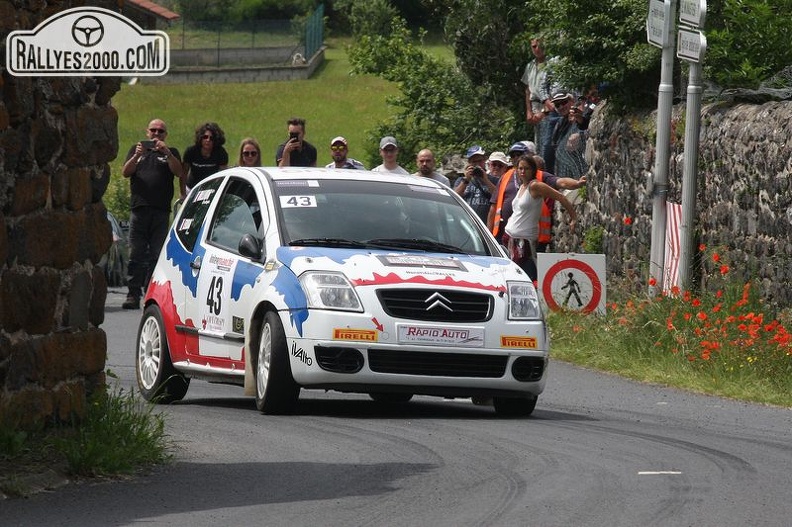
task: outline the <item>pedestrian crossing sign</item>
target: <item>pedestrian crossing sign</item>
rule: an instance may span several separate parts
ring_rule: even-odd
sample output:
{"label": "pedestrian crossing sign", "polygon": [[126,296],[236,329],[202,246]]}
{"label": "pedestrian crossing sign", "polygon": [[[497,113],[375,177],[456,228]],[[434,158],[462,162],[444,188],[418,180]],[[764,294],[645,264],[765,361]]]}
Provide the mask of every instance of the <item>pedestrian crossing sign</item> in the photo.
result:
{"label": "pedestrian crossing sign", "polygon": [[555,311],[561,309],[588,313],[593,312],[604,315],[606,303],[605,254],[545,253],[539,253],[537,262],[538,274],[538,285],[539,293],[548,309]]}

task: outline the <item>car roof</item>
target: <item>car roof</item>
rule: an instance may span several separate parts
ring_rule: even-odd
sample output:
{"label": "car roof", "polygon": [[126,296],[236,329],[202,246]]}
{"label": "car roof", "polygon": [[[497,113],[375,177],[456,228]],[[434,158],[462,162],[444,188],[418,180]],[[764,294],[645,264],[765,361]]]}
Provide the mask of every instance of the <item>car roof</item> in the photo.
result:
{"label": "car roof", "polygon": [[443,185],[429,178],[410,175],[399,175],[362,170],[350,169],[332,169],[316,167],[256,167],[246,169],[257,173],[262,178],[265,172],[273,181],[284,180],[359,180],[363,178],[367,181],[394,182],[436,188]]}

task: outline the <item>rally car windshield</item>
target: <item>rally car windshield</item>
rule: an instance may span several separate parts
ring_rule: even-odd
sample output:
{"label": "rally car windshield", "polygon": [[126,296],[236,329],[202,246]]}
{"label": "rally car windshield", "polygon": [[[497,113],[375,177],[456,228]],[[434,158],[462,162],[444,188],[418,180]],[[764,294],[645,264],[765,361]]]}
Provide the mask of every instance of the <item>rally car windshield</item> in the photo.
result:
{"label": "rally car windshield", "polygon": [[284,243],[291,245],[344,247],[351,248],[392,249],[414,251],[490,255],[492,250],[474,216],[444,190],[378,181],[319,180],[315,181],[277,181],[275,187],[277,201],[283,223]]}

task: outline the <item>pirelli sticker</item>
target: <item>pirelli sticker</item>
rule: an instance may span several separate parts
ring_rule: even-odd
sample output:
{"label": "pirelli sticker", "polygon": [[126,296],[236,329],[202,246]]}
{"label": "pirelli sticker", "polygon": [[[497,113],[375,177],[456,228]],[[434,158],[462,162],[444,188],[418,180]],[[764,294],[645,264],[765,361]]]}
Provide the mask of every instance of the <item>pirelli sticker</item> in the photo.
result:
{"label": "pirelli sticker", "polygon": [[355,329],[335,328],[333,331],[333,340],[350,340],[355,341],[378,342],[378,334],[376,330]]}
{"label": "pirelli sticker", "polygon": [[501,335],[501,347],[506,348],[535,349],[537,348],[537,339],[534,337],[512,336],[505,336]]}

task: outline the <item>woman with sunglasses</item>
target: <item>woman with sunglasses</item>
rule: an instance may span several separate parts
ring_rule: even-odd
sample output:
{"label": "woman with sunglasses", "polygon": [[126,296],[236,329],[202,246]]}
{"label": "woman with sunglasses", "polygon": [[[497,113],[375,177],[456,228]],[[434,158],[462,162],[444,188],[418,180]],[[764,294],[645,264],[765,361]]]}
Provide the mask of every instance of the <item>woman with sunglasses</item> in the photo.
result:
{"label": "woman with sunglasses", "polygon": [[261,150],[257,141],[254,138],[248,137],[242,140],[239,153],[238,166],[243,167],[257,167],[261,166]]}
{"label": "woman with sunglasses", "polygon": [[228,164],[228,152],[224,149],[225,137],[224,133],[217,123],[207,121],[196,128],[194,144],[188,147],[185,151],[183,159],[183,171],[187,187],[192,188],[206,177],[226,168]]}

